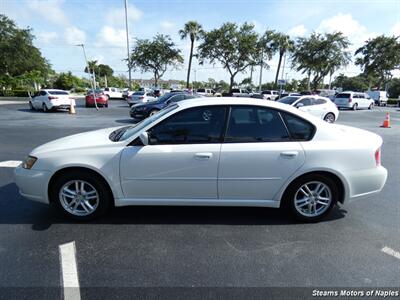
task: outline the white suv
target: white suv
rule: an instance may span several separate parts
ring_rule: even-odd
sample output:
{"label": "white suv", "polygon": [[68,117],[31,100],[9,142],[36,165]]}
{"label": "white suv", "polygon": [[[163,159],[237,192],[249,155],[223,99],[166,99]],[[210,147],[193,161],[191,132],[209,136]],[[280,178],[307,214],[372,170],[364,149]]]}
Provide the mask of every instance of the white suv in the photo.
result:
{"label": "white suv", "polygon": [[279,96],[279,92],[274,90],[263,90],[261,94],[263,95],[263,99],[267,100],[271,100],[275,101]]}
{"label": "white suv", "polygon": [[350,109],[355,110],[362,108],[372,109],[374,105],[374,100],[370,98],[367,94],[360,92],[356,92],[346,91],[348,92],[343,92],[336,95],[335,97],[335,101],[334,101],[338,108],[346,108]]}
{"label": "white suv", "polygon": [[123,98],[123,94],[121,90],[117,88],[111,87],[107,87],[105,88],[104,89],[104,94],[109,98],[107,99],[114,98]]}

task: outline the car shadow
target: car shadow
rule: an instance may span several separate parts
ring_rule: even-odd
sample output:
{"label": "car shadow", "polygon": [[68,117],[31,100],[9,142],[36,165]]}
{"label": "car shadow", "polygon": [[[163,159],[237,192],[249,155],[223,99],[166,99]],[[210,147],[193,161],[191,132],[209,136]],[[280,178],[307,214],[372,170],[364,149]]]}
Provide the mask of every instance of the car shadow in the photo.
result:
{"label": "car shadow", "polygon": [[[296,221],[283,209],[279,209],[256,207],[223,207],[201,206],[140,206],[118,207],[112,208],[108,214],[93,221],[87,222],[80,222],[74,221],[63,215],[57,211],[54,205],[48,205],[28,200],[19,195],[17,187],[14,182],[0,187],[0,224],[32,224],[32,230],[39,231],[47,230],[53,224],[128,224],[180,224],[229,225],[295,225],[300,223]],[[347,211],[336,206],[331,212],[322,222],[334,221],[345,217]]]}
{"label": "car shadow", "polygon": [[46,113],[41,110],[32,110],[28,108],[22,108],[24,109],[19,109],[17,110],[21,112],[34,113],[50,114],[53,113],[67,113],[70,111],[66,109],[58,110],[53,110],[49,112],[46,112]]}

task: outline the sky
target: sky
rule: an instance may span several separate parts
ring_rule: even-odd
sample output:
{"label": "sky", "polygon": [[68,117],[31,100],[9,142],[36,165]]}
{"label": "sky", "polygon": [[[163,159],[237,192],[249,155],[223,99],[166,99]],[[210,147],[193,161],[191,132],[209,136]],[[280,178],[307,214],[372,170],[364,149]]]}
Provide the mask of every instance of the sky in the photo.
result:
{"label": "sky", "polygon": [[[400,0],[308,0],[304,1],[290,0],[246,0],[128,0],[128,14],[129,38],[131,47],[137,38],[153,38],[157,33],[168,34],[181,50],[185,60],[184,65],[178,70],[167,71],[162,79],[171,79],[186,80],[186,75],[190,44],[189,40],[180,40],[178,32],[187,21],[194,20],[202,24],[205,30],[211,30],[227,22],[235,22],[239,24],[246,22],[253,23],[256,31],[262,34],[267,28],[289,34],[293,39],[307,36],[314,32],[326,32],[341,31],[348,37],[352,44],[350,48],[352,52],[359,47],[368,39],[382,34],[389,35],[400,35]],[[85,62],[82,49],[75,44],[84,43],[89,60],[96,60],[100,63],[111,65],[116,74],[127,74],[127,68],[124,60],[127,56],[124,7],[124,0],[0,0],[0,12],[12,19],[22,28],[31,27],[36,38],[34,43],[49,61],[56,72],[72,71],[76,76],[88,76],[83,73]],[[200,81],[206,81],[209,77],[219,80],[229,81],[228,73],[218,65],[206,65],[200,66],[194,58],[191,78]],[[263,71],[263,82],[272,81],[275,75],[278,58],[276,55],[269,63],[270,68]],[[291,69],[288,59],[283,76],[287,80],[305,77]],[[343,73],[349,76],[357,75],[361,70],[352,63],[335,74]],[[144,79],[151,78],[152,74],[135,71],[131,78]],[[259,83],[259,69],[254,70],[253,81]],[[250,76],[248,73],[238,75],[236,82]],[[395,75],[400,77],[400,72],[396,70]]]}

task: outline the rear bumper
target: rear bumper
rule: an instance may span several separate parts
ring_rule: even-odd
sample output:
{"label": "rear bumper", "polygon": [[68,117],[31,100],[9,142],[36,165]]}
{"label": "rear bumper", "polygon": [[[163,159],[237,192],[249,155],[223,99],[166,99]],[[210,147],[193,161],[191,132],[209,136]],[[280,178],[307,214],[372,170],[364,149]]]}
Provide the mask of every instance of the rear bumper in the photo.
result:
{"label": "rear bumper", "polygon": [[345,175],[348,180],[349,186],[349,195],[348,199],[349,201],[366,196],[375,194],[380,192],[383,188],[386,182],[388,174],[387,170],[382,165],[373,169],[359,170],[349,172]]}
{"label": "rear bumper", "polygon": [[342,104],[335,103],[338,108],[352,108],[354,104],[352,103],[340,103]]}
{"label": "rear bumper", "polygon": [[39,202],[48,204],[49,203],[47,191],[48,184],[52,174],[48,171],[30,170],[25,169],[20,166],[14,169],[14,178],[17,185],[19,189],[19,193],[24,197],[31,200]]}

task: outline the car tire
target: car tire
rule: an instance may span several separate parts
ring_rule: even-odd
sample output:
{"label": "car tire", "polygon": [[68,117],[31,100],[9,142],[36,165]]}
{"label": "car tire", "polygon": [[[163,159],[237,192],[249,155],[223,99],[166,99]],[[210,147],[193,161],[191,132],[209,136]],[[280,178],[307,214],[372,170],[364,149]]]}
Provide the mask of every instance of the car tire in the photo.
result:
{"label": "car tire", "polygon": [[371,103],[368,108],[370,111],[372,109],[374,105],[372,104],[374,103]]}
{"label": "car tire", "polygon": [[85,107],[87,108],[91,106],[87,103],[85,103]]}
{"label": "car tire", "polygon": [[149,116],[151,116],[160,111],[156,109],[154,109],[150,111],[148,115]]}
{"label": "car tire", "polygon": [[33,106],[31,101],[29,101],[29,106],[30,110],[34,111],[35,109]]}
{"label": "car tire", "polygon": [[352,108],[353,111],[356,111],[358,107],[358,105],[359,104],[355,103]]}
{"label": "car tire", "polygon": [[[296,219],[303,222],[316,222],[326,217],[338,201],[339,197],[339,190],[337,184],[328,176],[320,174],[310,174],[301,177],[292,182],[286,190],[283,197],[283,205],[292,215]],[[321,193],[317,193],[320,189]],[[313,209],[315,213],[311,213]],[[308,189],[305,188],[307,185]]]}
{"label": "car tire", "polygon": [[[75,171],[71,171],[59,176],[52,184],[49,189],[50,202],[54,204],[61,213],[69,218],[81,221],[85,221],[92,220],[105,214],[111,206],[112,202],[112,196],[105,183],[105,181],[89,172]],[[82,183],[84,183],[83,188],[84,192],[81,191]],[[76,189],[76,182],[78,182],[78,185]]]}
{"label": "car tire", "polygon": [[49,110],[44,102],[42,105],[42,108],[43,112],[47,113],[48,111],[49,113]]}
{"label": "car tire", "polygon": [[324,122],[325,121],[329,123],[334,123],[335,121],[335,115],[332,113],[327,113],[324,118]]}
{"label": "car tire", "polygon": [[108,108],[108,103],[107,103],[103,105],[106,106],[104,107]]}

